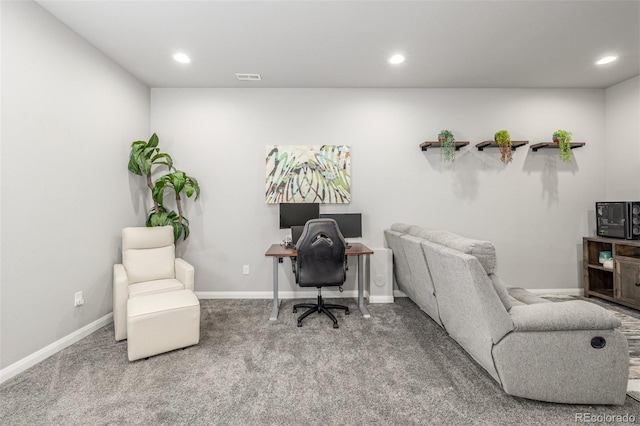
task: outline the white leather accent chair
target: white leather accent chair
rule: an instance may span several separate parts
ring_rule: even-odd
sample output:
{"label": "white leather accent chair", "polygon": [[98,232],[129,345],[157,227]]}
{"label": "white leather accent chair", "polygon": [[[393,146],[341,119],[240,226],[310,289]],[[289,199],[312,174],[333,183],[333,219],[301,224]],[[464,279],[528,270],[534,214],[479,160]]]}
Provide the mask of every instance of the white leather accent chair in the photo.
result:
{"label": "white leather accent chair", "polygon": [[[122,264],[114,264],[113,287],[113,310],[115,334],[115,340],[122,340],[128,338],[127,323],[127,303],[129,299],[143,297],[161,293],[188,290],[193,293],[194,289],[194,267],[182,259],[175,257],[175,247],[172,226],[163,227],[131,227],[122,229]],[[199,326],[199,302],[198,304],[198,328]],[[197,299],[193,294],[189,297]]]}

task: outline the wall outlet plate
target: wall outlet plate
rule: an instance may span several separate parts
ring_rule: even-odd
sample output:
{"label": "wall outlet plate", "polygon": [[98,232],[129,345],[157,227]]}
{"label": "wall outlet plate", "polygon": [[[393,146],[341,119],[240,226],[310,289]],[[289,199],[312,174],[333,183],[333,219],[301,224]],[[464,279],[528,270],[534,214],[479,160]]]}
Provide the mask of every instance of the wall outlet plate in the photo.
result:
{"label": "wall outlet plate", "polygon": [[75,300],[74,305],[75,307],[80,306],[84,304],[83,293],[84,292],[80,291],[75,293]]}

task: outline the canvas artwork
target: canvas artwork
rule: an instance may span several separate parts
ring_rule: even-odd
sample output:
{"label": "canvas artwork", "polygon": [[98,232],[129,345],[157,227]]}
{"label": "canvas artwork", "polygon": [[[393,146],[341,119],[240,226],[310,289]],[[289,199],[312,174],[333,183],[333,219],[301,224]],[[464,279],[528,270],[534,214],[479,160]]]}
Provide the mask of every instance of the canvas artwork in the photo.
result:
{"label": "canvas artwork", "polygon": [[351,166],[349,145],[297,146],[273,145],[266,148],[266,200],[267,204],[290,203],[350,203],[350,182]]}

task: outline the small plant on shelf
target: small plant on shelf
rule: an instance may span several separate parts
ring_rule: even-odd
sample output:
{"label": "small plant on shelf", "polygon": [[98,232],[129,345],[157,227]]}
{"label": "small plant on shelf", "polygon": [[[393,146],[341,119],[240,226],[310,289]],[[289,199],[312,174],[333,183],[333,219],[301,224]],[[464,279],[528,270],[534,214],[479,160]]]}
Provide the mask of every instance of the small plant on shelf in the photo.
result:
{"label": "small plant on shelf", "polygon": [[501,161],[506,164],[512,161],[512,144],[510,135],[507,130],[499,130],[494,136],[495,141],[498,145],[501,153]]}
{"label": "small plant on shelf", "polygon": [[553,135],[553,142],[558,143],[560,151],[560,157],[561,161],[566,162],[571,162],[571,147],[572,133],[568,131],[564,130],[556,130]]}
{"label": "small plant on shelf", "polygon": [[442,161],[453,162],[455,159],[455,139],[453,134],[448,130],[442,130],[438,136],[438,140],[441,144],[441,157]]}

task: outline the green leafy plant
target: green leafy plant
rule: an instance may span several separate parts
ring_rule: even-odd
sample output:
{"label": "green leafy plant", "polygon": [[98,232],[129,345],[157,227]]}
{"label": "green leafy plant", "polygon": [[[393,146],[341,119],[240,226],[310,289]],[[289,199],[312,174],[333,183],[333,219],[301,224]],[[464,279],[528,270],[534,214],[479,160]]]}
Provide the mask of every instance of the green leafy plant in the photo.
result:
{"label": "green leafy plant", "polygon": [[[190,234],[189,227],[189,222],[183,213],[182,200],[181,194],[185,194],[189,198],[195,194],[194,200],[198,198],[200,193],[199,185],[196,179],[173,167],[173,161],[170,155],[161,152],[158,146],[159,140],[155,132],[148,142],[138,141],[132,143],[128,168],[132,173],[145,177],[147,185],[150,191],[154,205],[149,214],[146,221],[146,226],[150,227],[157,226],[172,226],[174,235],[176,241],[182,236],[185,241]],[[167,189],[172,190],[178,212],[168,209],[164,204],[165,199],[164,195]],[[157,165],[165,165],[170,171],[153,182],[152,175]]]}
{"label": "green leafy plant", "polygon": [[146,222],[146,227],[163,226],[172,226],[175,241],[177,241],[183,233],[185,241],[189,234],[189,222],[185,217],[181,217],[174,211],[170,211],[161,205],[158,212],[151,210]]}
{"label": "green leafy plant", "polygon": [[[177,215],[170,215],[175,212],[169,212],[163,222],[170,221],[174,229],[174,236],[176,240],[182,235],[187,239],[189,235],[189,223],[183,214],[181,193],[185,193],[188,198],[192,197],[195,193],[194,201],[198,199],[200,193],[200,189],[196,179],[187,175],[182,171],[177,170],[167,174],[156,180],[155,185],[152,191],[152,197],[157,204],[163,205],[165,189],[171,188],[175,196],[175,200],[178,211]],[[153,223],[155,212],[152,211],[147,222]],[[159,215],[164,218],[164,214]]]}
{"label": "green leafy plant", "polygon": [[443,161],[452,162],[455,160],[455,139],[453,134],[448,130],[443,130],[438,134],[438,139],[441,144],[441,157]]}
{"label": "green leafy plant", "polygon": [[564,130],[556,130],[553,135],[553,141],[558,143],[560,151],[560,157],[561,161],[566,162],[571,162],[571,147],[572,133],[568,131]]}
{"label": "green leafy plant", "polygon": [[510,135],[507,130],[500,130],[494,134],[494,138],[499,147],[501,154],[501,161],[506,164],[512,161],[512,144]]}
{"label": "green leafy plant", "polygon": [[[152,191],[154,187],[151,176],[153,170],[153,166],[164,165],[170,170],[173,168],[173,161],[170,155],[161,152],[158,146],[159,142],[158,136],[154,133],[151,137],[148,142],[144,141],[136,141],[132,143],[128,167],[129,171],[137,175],[145,177],[148,188]],[[159,212],[159,206],[154,200],[154,211]]]}

